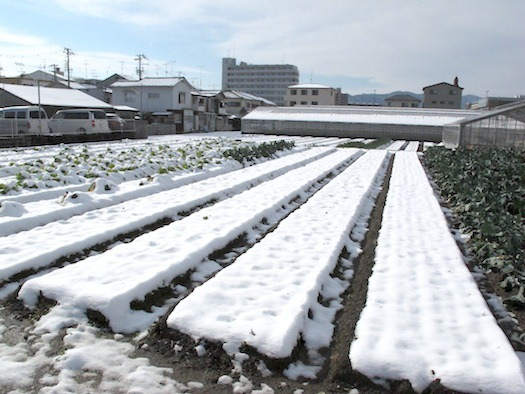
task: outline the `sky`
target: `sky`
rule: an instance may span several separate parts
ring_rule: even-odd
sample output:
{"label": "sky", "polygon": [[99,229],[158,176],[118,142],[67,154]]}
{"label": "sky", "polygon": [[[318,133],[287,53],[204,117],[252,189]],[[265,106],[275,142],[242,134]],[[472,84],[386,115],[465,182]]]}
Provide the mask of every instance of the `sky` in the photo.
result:
{"label": "sky", "polygon": [[525,32],[521,19],[525,12],[525,0],[404,0],[400,2],[389,0],[329,0],[322,2],[311,0],[268,0],[256,2],[241,0],[49,0],[0,0],[3,16],[0,28],[0,75],[13,76],[41,69],[52,71],[54,63],[65,71],[66,65],[65,47],[71,49],[70,64],[72,77],[103,79],[117,72],[137,79],[138,55],[144,55],[143,68],[145,77],[185,76],[196,88],[221,89],[222,57],[230,57],[253,64],[292,64],[298,66],[301,83],[318,83],[332,86],[350,94],[373,93],[383,94],[401,90],[422,93],[422,87],[441,82],[452,82],[457,75],[465,94],[484,96],[514,96],[525,93],[523,70],[525,63]]}

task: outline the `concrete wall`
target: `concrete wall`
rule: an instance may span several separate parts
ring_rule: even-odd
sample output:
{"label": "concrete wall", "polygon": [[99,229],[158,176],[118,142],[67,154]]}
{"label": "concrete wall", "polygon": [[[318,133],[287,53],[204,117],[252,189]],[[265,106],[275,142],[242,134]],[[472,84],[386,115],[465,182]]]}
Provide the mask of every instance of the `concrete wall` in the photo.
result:
{"label": "concrete wall", "polygon": [[441,142],[442,138],[443,126],[421,126],[386,124],[370,124],[327,122],[289,121],[249,120],[243,119],[241,129],[243,133],[266,134],[308,136],[344,137],[353,138],[381,138],[415,140],[434,142]]}

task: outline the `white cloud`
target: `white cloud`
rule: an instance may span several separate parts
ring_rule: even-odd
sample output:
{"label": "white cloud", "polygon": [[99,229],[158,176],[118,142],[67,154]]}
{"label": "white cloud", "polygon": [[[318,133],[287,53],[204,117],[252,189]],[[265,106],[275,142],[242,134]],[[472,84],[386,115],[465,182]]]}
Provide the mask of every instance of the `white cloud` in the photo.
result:
{"label": "white cloud", "polygon": [[303,76],[313,73],[331,76],[343,75],[372,79],[378,88],[386,92],[399,89],[418,91],[424,86],[441,81],[452,81],[457,74],[464,83],[467,92],[485,92],[485,87],[508,92],[521,82],[520,88],[525,91],[524,81],[519,81],[519,67],[525,62],[525,53],[520,50],[525,42],[525,32],[517,15],[525,12],[525,3],[515,0],[506,2],[488,1],[442,1],[438,2],[420,1],[405,1],[394,4],[390,1],[359,2],[346,0],[318,3],[310,8],[311,1],[304,1],[305,7],[297,7],[297,2],[288,2],[275,12],[276,1],[265,2],[259,9],[260,14],[253,19],[232,22],[230,38],[218,47],[221,54],[234,48],[236,56],[251,63],[268,62],[280,62],[286,55],[286,61],[299,66]]}
{"label": "white cloud", "polygon": [[46,45],[46,40],[40,37],[29,35],[22,34],[17,32],[9,31],[5,29],[0,27],[0,44],[4,45],[29,47],[34,46],[42,46]]}
{"label": "white cloud", "polygon": [[[521,0],[440,0],[405,0],[399,3],[388,0],[330,0],[323,2],[315,0],[268,0],[257,2],[241,0],[155,0],[148,2],[136,0],[52,0],[48,6],[57,13],[66,11],[65,18],[98,18],[137,34],[132,39],[146,36],[151,46],[136,51],[157,52],[157,60],[150,60],[149,74],[163,76],[167,69],[171,72],[173,54],[164,55],[171,60],[163,59],[162,51],[157,48],[177,35],[177,47],[163,52],[177,54],[177,70],[199,75],[203,71],[183,64],[205,64],[206,71],[215,70],[211,79],[220,80],[220,58],[229,55],[251,63],[290,63],[298,66],[303,80],[309,80],[311,75],[332,80],[340,78],[343,91],[358,93],[348,80],[370,81],[368,91],[389,92],[395,90],[421,91],[423,86],[442,81],[452,81],[457,74],[467,93],[505,95],[525,93],[525,81],[520,78],[525,60],[525,31],[518,16],[525,14],[525,2]],[[93,51],[86,51],[82,56],[78,54],[74,60],[81,71],[97,62],[114,65],[112,71],[119,72],[124,68],[133,74],[136,67],[134,56],[117,54],[113,62],[101,55],[85,60],[80,57],[93,55]],[[44,38],[20,35],[0,28],[0,42],[20,43],[26,49],[47,44]],[[191,59],[200,52],[206,52],[206,62]],[[19,0],[27,4],[41,8],[41,2],[36,0]],[[4,58],[0,56],[0,63],[5,69]],[[71,46],[78,53],[82,49]]]}

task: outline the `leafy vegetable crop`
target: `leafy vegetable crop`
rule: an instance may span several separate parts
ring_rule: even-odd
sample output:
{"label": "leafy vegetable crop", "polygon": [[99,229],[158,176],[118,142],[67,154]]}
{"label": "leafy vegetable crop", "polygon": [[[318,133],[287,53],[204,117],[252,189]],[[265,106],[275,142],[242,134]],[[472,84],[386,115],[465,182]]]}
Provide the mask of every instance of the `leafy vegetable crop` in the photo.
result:
{"label": "leafy vegetable crop", "polygon": [[138,178],[150,177],[156,174],[167,174],[179,171],[194,171],[222,164],[227,160],[236,160],[241,163],[248,162],[261,157],[270,157],[280,150],[290,149],[294,146],[293,142],[278,141],[267,143],[255,143],[236,141],[224,138],[205,139],[183,145],[155,144],[150,143],[136,144],[125,147],[115,148],[109,144],[103,148],[90,145],[81,145],[59,146],[52,148],[42,148],[41,153],[49,152],[37,159],[26,155],[23,160],[16,160],[0,165],[0,195],[16,195],[24,190],[39,189],[48,189],[66,185],[90,182],[95,178],[107,178],[117,183]]}
{"label": "leafy vegetable crop", "polygon": [[280,150],[288,150],[294,148],[294,142],[292,141],[278,140],[280,141],[266,142],[258,144],[243,144],[224,151],[223,155],[227,158],[232,158],[242,163],[245,161],[251,161],[256,158],[265,157],[270,157]]}
{"label": "leafy vegetable crop", "polygon": [[460,223],[462,232],[469,236],[471,247],[482,267],[489,271],[503,273],[503,279],[500,285],[505,290],[516,294],[506,299],[506,303],[520,309],[525,309],[525,152],[493,148],[475,149],[458,148],[454,151],[439,147],[428,148],[424,156],[424,161],[441,191],[442,196]]}

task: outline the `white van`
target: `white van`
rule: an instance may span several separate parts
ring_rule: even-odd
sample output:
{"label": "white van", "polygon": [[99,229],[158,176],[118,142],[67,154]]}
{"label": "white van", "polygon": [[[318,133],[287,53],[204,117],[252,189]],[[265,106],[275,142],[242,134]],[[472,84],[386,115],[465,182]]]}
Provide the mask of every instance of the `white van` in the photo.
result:
{"label": "white van", "polygon": [[47,112],[41,107],[35,106],[13,106],[11,107],[5,107],[0,109],[0,135],[6,136],[21,135],[31,135],[48,134],[49,132]]}
{"label": "white van", "polygon": [[111,133],[105,111],[96,109],[71,109],[69,110],[59,110],[53,115],[49,121],[49,127],[52,133],[59,134],[82,134],[105,133]]}

